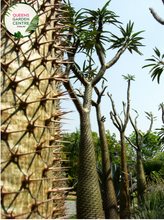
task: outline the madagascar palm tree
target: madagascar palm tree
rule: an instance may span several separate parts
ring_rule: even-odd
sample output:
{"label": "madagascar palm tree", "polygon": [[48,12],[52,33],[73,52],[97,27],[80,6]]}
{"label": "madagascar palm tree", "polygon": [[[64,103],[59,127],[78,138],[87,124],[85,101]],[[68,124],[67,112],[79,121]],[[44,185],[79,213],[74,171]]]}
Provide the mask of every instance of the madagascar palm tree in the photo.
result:
{"label": "madagascar palm tree", "polygon": [[114,102],[112,98],[112,95],[108,95],[111,101],[112,106],[112,110],[110,113],[111,119],[116,128],[118,129],[120,133],[121,147],[121,176],[120,195],[120,218],[126,219],[129,215],[130,202],[129,193],[129,183],[127,166],[126,155],[125,135],[125,132],[129,118],[130,104],[130,84],[131,80],[134,80],[134,76],[129,75],[127,76],[123,76],[125,80],[129,81],[128,82],[127,97],[127,109],[126,107],[126,103],[123,102],[123,107],[124,119],[124,123],[122,120],[118,114],[117,114]]}
{"label": "madagascar palm tree", "polygon": [[127,136],[126,138],[131,145],[137,152],[137,188],[138,198],[139,200],[143,198],[143,194],[145,193],[146,189],[146,181],[143,164],[141,149],[142,149],[144,140],[149,134],[151,131],[153,124],[153,122],[155,118],[152,113],[149,113],[145,112],[147,116],[147,118],[151,121],[150,126],[147,132],[144,134],[139,131],[137,125],[137,119],[139,116],[138,112],[136,110],[134,111],[138,114],[137,115],[135,119],[135,124],[132,120],[131,116],[128,117],[130,117],[130,121],[134,129],[136,137],[136,144],[132,143],[130,139]]}
{"label": "madagascar palm tree", "polygon": [[[108,219],[114,219],[118,218],[117,202],[115,192],[113,183],[112,178],[110,163],[109,153],[107,139],[105,131],[105,127],[104,125],[105,119],[104,115],[102,118],[101,114],[101,110],[100,107],[101,99],[104,94],[105,90],[107,87],[108,86],[104,87],[104,81],[103,79],[102,85],[102,89],[101,93],[95,85],[94,88],[94,89],[98,97],[96,102],[92,100],[92,107],[93,105],[96,109],[97,121],[98,123],[99,133],[101,144],[100,142],[101,147],[102,163],[102,181],[104,192],[104,200],[105,218]],[[79,93],[78,96],[84,98],[84,94],[82,93],[81,88],[79,89],[77,89]]]}
{"label": "madagascar palm tree", "polygon": [[[135,51],[140,54],[141,54],[137,47],[143,45],[139,42],[142,38],[137,36],[142,32],[132,33],[134,23],[129,22],[125,31],[121,25],[119,28],[123,36],[120,38],[112,34],[110,38],[106,36],[107,32],[103,30],[104,25],[105,23],[114,24],[120,23],[116,19],[117,17],[114,12],[107,10],[110,1],[108,1],[103,8],[96,11],[86,9],[82,12],[75,12],[69,4],[68,10],[71,10],[70,16],[66,21],[69,25],[68,30],[73,33],[73,36],[69,36],[66,40],[72,46],[72,50],[66,55],[74,61],[75,61],[75,54],[82,51],[89,59],[89,63],[86,67],[85,61],[82,70],[77,63],[66,65],[66,72],[72,71],[74,73],[74,77],[79,80],[84,87],[84,94],[83,103],[81,103],[70,81],[64,83],[65,88],[68,90],[80,116],[80,129],[79,160],[78,182],[77,193],[77,218],[104,218],[104,214],[102,208],[102,204],[96,167],[96,161],[90,121],[90,114],[92,95],[92,91],[94,87],[101,79],[104,75],[107,69],[114,65],[127,48],[131,51],[129,52]],[[111,48],[117,48],[118,50],[113,58],[106,63],[105,60],[105,52],[106,50],[103,45],[104,41],[112,44]],[[95,52],[100,62],[100,68],[93,69],[94,61],[91,56]]]}
{"label": "madagascar palm tree", "polygon": [[95,106],[99,130],[99,134],[101,142],[102,163],[103,177],[104,198],[105,216],[106,219],[117,219],[118,217],[117,202],[114,187],[112,179],[112,175],[111,170],[109,153],[107,139],[105,131],[105,127],[104,125],[105,119],[104,115],[102,118],[101,114],[100,105],[101,99],[106,88],[105,86],[104,88],[104,82],[103,80],[102,86],[102,90],[100,93],[96,85],[94,88],[98,96],[97,101],[97,102],[92,101],[92,105]]}

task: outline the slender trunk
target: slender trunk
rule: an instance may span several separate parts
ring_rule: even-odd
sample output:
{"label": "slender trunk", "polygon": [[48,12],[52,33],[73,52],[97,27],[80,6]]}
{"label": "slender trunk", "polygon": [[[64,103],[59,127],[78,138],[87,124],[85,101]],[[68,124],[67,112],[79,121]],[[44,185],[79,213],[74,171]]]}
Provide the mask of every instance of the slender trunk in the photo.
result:
{"label": "slender trunk", "polygon": [[138,198],[143,195],[146,189],[146,182],[144,170],[142,159],[142,156],[141,151],[138,147],[137,154],[137,186]]}
{"label": "slender trunk", "polygon": [[108,219],[117,219],[118,217],[117,202],[114,187],[112,179],[111,169],[110,164],[109,153],[107,141],[106,137],[104,124],[102,120],[101,122],[101,118],[100,105],[97,105],[96,108],[97,117],[99,129],[99,133],[101,142],[102,162],[103,172],[103,178],[104,194],[105,202],[104,200],[105,214],[105,218]]}
{"label": "slender trunk", "polygon": [[129,183],[127,170],[126,153],[125,140],[125,136],[124,132],[120,132],[121,140],[121,177],[120,194],[120,217],[121,219],[125,219],[128,218],[129,214],[130,203],[129,192]]}
{"label": "slender trunk", "polygon": [[94,145],[92,135],[91,128],[90,124],[89,111],[87,112],[83,110],[81,115],[80,118],[81,123],[80,128],[81,126],[81,132],[79,150],[79,162],[78,177],[77,198],[77,218],[80,219],[104,219],[104,212],[103,212],[101,196],[100,189],[98,181],[98,176],[96,166],[96,161]]}

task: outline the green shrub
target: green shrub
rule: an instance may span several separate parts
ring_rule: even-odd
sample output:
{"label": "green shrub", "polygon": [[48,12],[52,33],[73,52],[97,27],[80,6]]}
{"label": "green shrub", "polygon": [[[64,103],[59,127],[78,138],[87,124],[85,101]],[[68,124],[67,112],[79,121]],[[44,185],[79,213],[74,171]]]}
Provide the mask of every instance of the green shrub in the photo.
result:
{"label": "green shrub", "polygon": [[148,193],[146,193],[144,197],[144,201],[137,207],[131,210],[131,218],[138,219],[164,219],[164,194],[161,190],[157,190],[159,191]]}

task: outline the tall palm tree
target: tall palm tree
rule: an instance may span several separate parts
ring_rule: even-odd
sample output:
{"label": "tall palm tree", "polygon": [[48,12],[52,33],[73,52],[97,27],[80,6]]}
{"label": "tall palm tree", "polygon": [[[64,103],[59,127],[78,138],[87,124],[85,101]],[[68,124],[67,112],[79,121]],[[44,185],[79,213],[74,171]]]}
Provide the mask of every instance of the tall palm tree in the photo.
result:
{"label": "tall palm tree", "polygon": [[[103,182],[104,196],[104,200],[105,218],[108,219],[117,219],[118,217],[117,202],[114,187],[113,183],[112,178],[110,163],[109,153],[107,140],[106,136],[104,123],[105,119],[104,115],[102,118],[101,114],[100,105],[102,96],[104,95],[105,90],[107,87],[108,86],[104,87],[104,79],[103,81],[102,85],[102,89],[101,93],[95,85],[94,88],[94,89],[98,97],[96,102],[92,100],[92,107],[93,105],[96,109],[97,120],[98,124],[100,140],[101,141],[100,146],[101,146],[102,164]],[[77,89],[79,93],[78,96],[84,98],[84,94],[81,91],[81,89]]]}
{"label": "tall palm tree", "polygon": [[[107,69],[114,65],[127,48],[132,52],[133,50],[140,54],[138,47],[143,45],[139,41],[143,38],[137,37],[141,32],[132,34],[133,27],[133,23],[129,22],[125,31],[120,25],[119,30],[120,28],[123,37],[119,38],[111,33],[111,38],[104,36],[107,32],[103,30],[104,24],[106,23],[111,24],[115,24],[119,23],[116,19],[115,13],[107,9],[110,2],[109,0],[102,9],[98,9],[97,11],[86,9],[82,12],[76,12],[69,6],[68,10],[71,10],[70,17],[65,21],[70,25],[67,30],[73,33],[73,36],[68,36],[67,41],[69,41],[72,46],[72,50],[68,53],[67,52],[68,57],[75,61],[75,54],[82,52],[86,54],[89,59],[89,64],[82,70],[77,63],[66,65],[66,72],[72,71],[74,73],[74,77],[81,82],[84,87],[84,94],[83,103],[81,103],[70,81],[64,83],[65,88],[68,90],[80,116],[80,130],[79,159],[78,184],[77,191],[77,218],[104,218],[104,214],[102,208],[102,204],[96,167],[96,161],[93,141],[90,120],[90,114],[92,95],[92,91],[94,87],[101,79],[104,75]],[[111,48],[119,48],[114,57],[106,63],[105,60],[105,52],[106,50],[103,45],[104,41],[112,43]],[[100,62],[100,66],[99,70],[92,68],[94,63],[91,55],[95,52]]]}
{"label": "tall palm tree", "polygon": [[120,195],[120,218],[126,219],[129,215],[130,202],[129,193],[129,182],[127,166],[126,157],[126,152],[125,135],[125,131],[129,120],[130,102],[130,84],[131,80],[134,80],[134,76],[128,75],[129,76],[124,76],[124,79],[128,81],[127,98],[127,107],[126,109],[126,105],[123,101],[124,122],[122,120],[118,114],[117,114],[114,102],[112,98],[112,95],[108,95],[111,101],[112,106],[112,110],[110,113],[111,119],[116,128],[118,129],[120,133],[121,147],[121,176]]}
{"label": "tall palm tree", "polygon": [[139,116],[138,112],[136,110],[134,111],[138,114],[137,115],[135,119],[135,124],[132,120],[131,116],[128,117],[130,117],[130,121],[132,125],[135,132],[136,138],[136,144],[132,143],[130,139],[127,136],[126,138],[131,145],[137,152],[137,188],[138,198],[139,200],[143,198],[143,195],[146,190],[146,181],[143,164],[142,157],[142,155],[141,150],[143,146],[143,142],[146,136],[148,136],[151,131],[153,124],[153,122],[155,118],[152,113],[147,113],[146,111],[147,117],[150,121],[151,121],[150,126],[148,130],[145,134],[142,134],[138,129],[137,123],[137,119]]}
{"label": "tall palm tree", "polygon": [[95,90],[98,96],[97,101],[97,102],[92,101],[92,105],[95,106],[96,110],[98,124],[99,130],[99,134],[101,142],[102,163],[103,175],[104,196],[104,200],[105,214],[106,219],[117,219],[118,217],[117,202],[114,187],[113,183],[111,170],[109,153],[107,139],[105,131],[105,127],[104,124],[105,118],[101,116],[100,104],[101,100],[101,99],[106,88],[105,86],[104,88],[104,82],[103,80],[102,86],[102,90],[100,93],[97,87],[94,87]]}

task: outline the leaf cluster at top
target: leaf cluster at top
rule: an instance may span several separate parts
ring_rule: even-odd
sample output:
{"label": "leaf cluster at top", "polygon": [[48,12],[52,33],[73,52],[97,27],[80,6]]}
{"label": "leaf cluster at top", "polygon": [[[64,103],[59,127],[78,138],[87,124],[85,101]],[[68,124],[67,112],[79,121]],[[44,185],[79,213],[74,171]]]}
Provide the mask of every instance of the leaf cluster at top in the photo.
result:
{"label": "leaf cluster at top", "polygon": [[[85,68],[87,72],[83,74],[84,70],[84,67],[83,70],[77,65],[76,66],[84,76],[88,74],[88,70],[91,69],[94,63],[93,57],[93,53],[96,52],[100,60],[100,53],[105,59],[107,50],[112,49],[116,49],[120,50],[123,48],[127,48],[131,53],[134,51],[141,55],[141,53],[138,48],[143,45],[140,41],[144,38],[139,36],[143,31],[141,31],[134,33],[133,30],[134,24],[130,20],[125,29],[121,26],[121,22],[118,20],[118,16],[112,11],[107,9],[111,0],[107,1],[107,3],[100,9],[94,10],[83,8],[76,12],[74,8],[73,8],[68,0],[67,6],[63,9],[68,11],[66,19],[63,21],[67,26],[64,31],[72,33],[72,36],[66,37],[66,42],[72,46],[72,51],[74,54],[81,53],[85,54],[88,59],[89,57],[89,63]],[[105,30],[105,24],[111,24],[117,27],[121,31],[122,36],[120,37],[114,34],[109,31]],[[89,72],[92,73],[89,78],[90,78],[96,73],[92,71]],[[110,47],[107,46],[107,42],[108,43]],[[85,63],[83,66],[87,64]]]}
{"label": "leaf cluster at top", "polygon": [[161,54],[158,48],[154,47],[156,48],[153,49],[156,55],[156,56],[153,55],[152,57],[154,58],[146,59],[146,61],[149,61],[154,62],[147,65],[143,66],[143,68],[148,67],[152,67],[150,71],[148,72],[151,73],[152,80],[154,80],[157,76],[157,80],[158,84],[160,83],[160,79],[161,75],[164,70],[164,54],[161,55]]}

